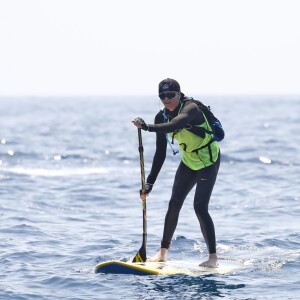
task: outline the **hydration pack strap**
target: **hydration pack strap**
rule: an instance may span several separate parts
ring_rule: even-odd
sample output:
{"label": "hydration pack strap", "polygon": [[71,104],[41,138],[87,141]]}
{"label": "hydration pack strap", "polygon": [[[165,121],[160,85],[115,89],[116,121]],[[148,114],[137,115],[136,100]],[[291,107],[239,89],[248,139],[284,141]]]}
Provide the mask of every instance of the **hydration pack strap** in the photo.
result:
{"label": "hydration pack strap", "polygon": [[212,154],[211,145],[211,144],[216,141],[213,139],[211,139],[207,144],[203,146],[192,151],[192,152],[196,152],[197,156],[198,154],[198,152],[203,149],[207,147],[208,147],[210,157],[210,161],[213,163],[214,163]]}
{"label": "hydration pack strap", "polygon": [[[172,136],[172,142],[170,142],[168,135],[168,133],[165,133],[165,135],[167,142],[169,145],[173,153],[173,155],[177,155],[175,154],[179,153],[179,150],[175,150],[172,146],[173,143],[174,145],[174,137],[176,133],[174,132]],[[166,110],[164,107],[163,113],[164,121],[167,122]],[[181,107],[180,109],[182,108],[182,104],[181,103]]]}

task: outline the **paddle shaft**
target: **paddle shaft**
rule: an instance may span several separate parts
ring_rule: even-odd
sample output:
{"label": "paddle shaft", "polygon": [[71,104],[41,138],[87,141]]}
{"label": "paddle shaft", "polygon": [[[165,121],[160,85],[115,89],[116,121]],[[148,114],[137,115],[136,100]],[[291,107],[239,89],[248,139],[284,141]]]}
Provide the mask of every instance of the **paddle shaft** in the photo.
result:
{"label": "paddle shaft", "polygon": [[143,246],[146,250],[147,229],[146,207],[146,198],[145,191],[146,185],[145,178],[144,161],[144,157],[143,153],[144,149],[143,148],[142,137],[141,128],[138,128],[139,151],[140,157],[141,180],[142,190],[142,199],[143,219]]}
{"label": "paddle shaft", "polygon": [[146,187],[145,179],[144,162],[143,150],[142,137],[141,130],[142,129],[138,128],[139,152],[140,156],[141,181],[142,185],[142,191],[141,196],[142,200],[143,216],[143,240],[142,245],[140,249],[134,257],[132,262],[145,262],[147,258],[146,253],[146,248],[147,232],[146,211],[146,193],[145,195]]}

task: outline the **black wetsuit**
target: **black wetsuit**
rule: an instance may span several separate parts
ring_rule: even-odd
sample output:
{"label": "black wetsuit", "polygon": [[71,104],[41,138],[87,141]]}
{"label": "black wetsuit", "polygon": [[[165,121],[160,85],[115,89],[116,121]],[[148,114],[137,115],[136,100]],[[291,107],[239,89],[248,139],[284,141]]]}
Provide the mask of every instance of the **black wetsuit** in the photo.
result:
{"label": "black wetsuit", "polygon": [[[219,168],[220,162],[220,152],[217,161],[212,165],[196,171],[191,169],[181,162],[177,170],[175,177],[169,207],[165,219],[163,238],[161,244],[161,248],[169,248],[171,241],[177,225],[180,210],[186,197],[193,187],[196,185],[196,189],[194,199],[194,208],[200,224],[201,230],[210,253],[216,253],[216,242],[214,225],[208,211],[209,200],[215,183]],[[156,116],[154,125],[148,125],[151,132],[156,132],[156,151],[154,156],[151,170],[147,179],[147,183],[154,184],[166,157],[167,142],[165,133],[172,132],[182,129],[188,124],[193,125],[201,124],[205,121],[203,115],[194,102],[181,100],[185,102],[180,112],[180,105],[172,112],[166,110],[167,117],[170,122],[165,122],[162,110]]]}

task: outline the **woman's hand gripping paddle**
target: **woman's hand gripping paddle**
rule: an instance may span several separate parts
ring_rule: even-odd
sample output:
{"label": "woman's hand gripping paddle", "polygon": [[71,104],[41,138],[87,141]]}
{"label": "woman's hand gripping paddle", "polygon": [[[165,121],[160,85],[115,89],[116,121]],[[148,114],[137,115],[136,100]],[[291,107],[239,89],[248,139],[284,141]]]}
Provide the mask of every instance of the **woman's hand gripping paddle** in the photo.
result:
{"label": "woman's hand gripping paddle", "polygon": [[139,151],[140,157],[141,178],[142,189],[142,193],[141,198],[142,198],[143,218],[143,240],[142,245],[140,249],[134,257],[132,262],[145,262],[147,258],[146,255],[146,249],[147,229],[146,209],[146,205],[145,182],[144,159],[143,152],[142,135],[141,132],[141,128],[138,128]]}

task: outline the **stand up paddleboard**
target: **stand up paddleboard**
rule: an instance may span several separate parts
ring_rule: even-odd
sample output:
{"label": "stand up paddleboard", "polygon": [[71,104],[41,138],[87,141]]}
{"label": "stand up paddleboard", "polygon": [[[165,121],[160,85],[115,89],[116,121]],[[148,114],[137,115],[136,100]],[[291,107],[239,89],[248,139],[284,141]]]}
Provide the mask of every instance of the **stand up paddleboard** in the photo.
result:
{"label": "stand up paddleboard", "polygon": [[199,262],[187,261],[179,261],[157,262],[145,262],[141,263],[127,262],[117,261],[111,260],[113,261],[108,261],[97,264],[95,268],[95,273],[118,274],[145,275],[167,275],[178,274],[197,275],[220,274],[224,274],[232,272],[242,268],[242,266],[240,263],[229,261],[221,261],[217,268],[211,268],[203,267],[199,266]]}
{"label": "stand up paddleboard", "polygon": [[[220,262],[220,265],[216,268],[210,268],[200,267],[198,262],[173,261],[165,262],[146,262],[147,257],[146,252],[147,229],[146,214],[146,196],[142,197],[143,219],[143,240],[141,248],[134,257],[132,262],[112,261],[108,261],[97,264],[95,268],[95,273],[131,274],[134,275],[160,275],[183,274],[199,275],[210,274],[223,274],[228,273],[240,268],[242,266],[235,263],[224,261]],[[141,195],[145,195],[145,180],[144,161],[141,129],[138,128],[139,149],[140,159],[142,191]]]}

